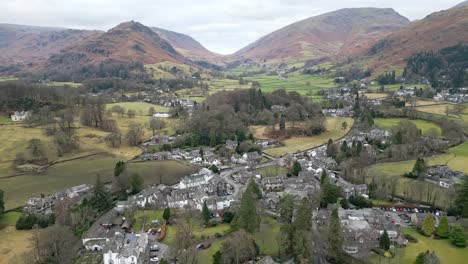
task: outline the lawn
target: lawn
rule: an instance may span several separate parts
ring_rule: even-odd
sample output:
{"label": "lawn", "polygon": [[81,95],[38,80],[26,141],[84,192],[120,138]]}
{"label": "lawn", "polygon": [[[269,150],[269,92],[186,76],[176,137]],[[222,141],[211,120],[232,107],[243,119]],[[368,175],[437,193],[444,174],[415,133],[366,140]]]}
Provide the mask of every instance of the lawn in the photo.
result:
{"label": "lawn", "polygon": [[154,108],[156,112],[169,112],[169,108],[145,102],[119,102],[121,103],[116,103],[106,104],[106,109],[110,109],[114,106],[118,106],[122,107],[127,111],[131,109],[132,110],[136,111],[137,116],[138,115],[148,115],[148,111],[152,106]]}
{"label": "lawn", "polygon": [[373,263],[389,263],[393,264],[396,263],[409,264],[413,264],[418,254],[423,252],[430,251],[434,251],[439,258],[442,264],[446,264],[465,263],[468,258],[468,249],[463,249],[452,246],[449,240],[438,240],[429,238],[421,235],[414,229],[410,228],[406,228],[402,230],[405,234],[409,234],[418,239],[418,243],[411,243],[405,248],[401,249],[401,258],[386,259],[380,262],[378,257],[373,257]]}
{"label": "lawn", "polygon": [[[423,112],[440,115],[447,116],[446,113],[447,113],[447,108],[450,112],[452,110],[454,105],[452,104],[445,103],[443,104],[437,104],[427,105],[417,106],[413,109],[415,109],[418,111]],[[455,115],[449,114],[448,116],[451,116],[456,117]]]}
{"label": "lawn", "polygon": [[260,168],[256,170],[256,173],[261,175],[263,177],[274,177],[278,175],[283,175],[288,173],[288,169],[284,167],[278,166],[272,165],[274,166],[269,166]]}
{"label": "lawn", "polygon": [[[435,185],[427,182],[410,179],[402,177],[403,174],[411,171],[415,163],[415,160],[409,160],[410,161],[380,163],[366,168],[366,173],[368,181],[374,176],[378,184],[383,184],[390,181],[394,177],[398,177],[398,183],[396,187],[396,194],[398,195],[411,197],[416,200],[420,200],[424,201],[427,192],[433,190],[438,194],[436,205],[443,207],[449,206],[450,198],[447,194],[447,189]],[[450,149],[448,154],[436,155],[425,159],[429,166],[440,165],[447,165],[452,169],[468,173],[468,165],[467,161],[468,151],[468,143],[463,144]]]}
{"label": "lawn", "polygon": [[268,217],[263,220],[265,222],[260,226],[260,230],[255,233],[254,236],[256,242],[260,248],[260,254],[276,256],[278,255],[279,248],[279,244],[278,242],[280,230],[280,226],[275,219]]}
{"label": "lawn", "polygon": [[[327,119],[327,126],[326,124],[327,131],[319,135],[310,137],[292,137],[283,141],[283,143],[286,145],[281,147],[275,148],[266,149],[264,152],[267,154],[278,157],[284,155],[288,153],[293,153],[310,149],[321,145],[327,143],[329,139],[337,140],[342,137],[350,130],[352,126],[354,121],[352,118],[338,117],[334,118],[332,117]],[[347,122],[348,126],[346,130],[342,130],[340,125],[344,122]]]}
{"label": "lawn", "polygon": [[389,130],[393,127],[399,125],[401,120],[408,120],[416,125],[418,129],[422,131],[423,135],[427,135],[430,131],[435,129],[436,130],[438,135],[440,136],[442,132],[440,127],[436,124],[423,120],[411,120],[403,118],[378,118],[374,119],[374,124],[384,129]]}
{"label": "lawn", "polygon": [[0,116],[0,125],[10,125],[15,123],[11,120],[11,118],[7,116]]}
{"label": "lawn", "polygon": [[300,74],[296,73],[294,74],[290,74],[285,80],[281,80],[278,75],[265,75],[265,74],[249,77],[244,78],[250,81],[257,81],[260,83],[260,87],[263,92],[271,92],[275,90],[283,88],[289,91],[294,91],[304,96],[306,96],[316,100],[322,98],[318,95],[318,91],[323,89],[327,89],[336,87],[336,85],[333,78],[323,77],[325,76],[312,75]]}
{"label": "lawn", "polygon": [[135,222],[133,225],[133,231],[137,233],[141,232],[142,230],[143,223],[145,223],[145,228],[144,226],[143,232],[147,232],[151,227],[151,221],[154,220],[159,220],[162,224],[163,220],[163,216],[162,218],[163,212],[165,210],[144,210],[142,211],[137,211],[135,214]]}
{"label": "lawn", "polygon": [[212,257],[215,253],[221,249],[223,241],[222,239],[217,239],[211,243],[211,247],[210,247],[207,249],[199,251],[198,256],[197,254],[198,261],[199,263],[203,263],[203,264],[207,263],[211,263],[213,262],[213,258]]}
{"label": "lawn", "polygon": [[385,93],[365,93],[367,94],[363,94],[369,99],[382,99],[386,98],[389,94]]}
{"label": "lawn", "polygon": [[[418,84],[396,84],[392,85],[385,85],[384,87],[384,91],[394,91],[399,90],[401,86],[411,88],[409,87],[423,88],[423,89],[427,87],[426,85]],[[373,84],[368,87],[369,90],[377,92],[377,91],[381,91],[380,90],[381,85],[377,84]]]}
{"label": "lawn", "polygon": [[[11,209],[23,205],[28,198],[33,195],[47,194],[62,190],[66,188],[82,184],[94,184],[96,180],[96,176],[98,173],[103,181],[110,181],[113,177],[113,172],[115,164],[119,159],[114,156],[106,154],[102,154],[95,156],[86,158],[57,164],[47,169],[46,172],[38,174],[28,174],[10,178],[0,179],[0,185],[5,192],[6,209]],[[141,162],[128,164],[128,169],[130,174],[137,173],[143,178],[146,184],[159,184],[157,183],[172,184],[177,183],[182,177],[193,172],[193,168],[174,161],[158,161],[154,162]]]}
{"label": "lawn", "polygon": [[15,229],[15,225],[17,220],[21,214],[17,212],[9,212],[0,218],[0,263],[20,263],[19,261],[22,255],[31,249],[30,242],[32,238],[32,231],[19,231]]}

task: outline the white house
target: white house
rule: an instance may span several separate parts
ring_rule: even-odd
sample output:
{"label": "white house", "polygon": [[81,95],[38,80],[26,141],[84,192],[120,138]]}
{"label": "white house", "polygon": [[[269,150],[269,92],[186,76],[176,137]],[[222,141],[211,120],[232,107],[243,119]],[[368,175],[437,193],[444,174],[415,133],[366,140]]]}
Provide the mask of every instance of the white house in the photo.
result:
{"label": "white house", "polygon": [[31,113],[28,111],[15,111],[11,116],[11,120],[15,122],[20,122],[25,120],[31,116]]}
{"label": "white house", "polygon": [[159,113],[155,113],[153,116],[153,117],[162,118],[169,118],[170,116],[170,114],[169,113],[157,112]]}
{"label": "white house", "polygon": [[114,238],[110,239],[114,241],[109,241],[108,245],[103,248],[103,264],[137,264],[144,263],[144,253],[148,245],[148,236],[146,233],[138,234],[122,234],[117,232]]}
{"label": "white house", "polygon": [[199,171],[199,173],[184,177],[179,183],[178,186],[179,189],[182,189],[194,187],[198,187],[202,185],[207,184],[212,179],[214,175],[213,175],[212,171],[206,168],[204,168]]}

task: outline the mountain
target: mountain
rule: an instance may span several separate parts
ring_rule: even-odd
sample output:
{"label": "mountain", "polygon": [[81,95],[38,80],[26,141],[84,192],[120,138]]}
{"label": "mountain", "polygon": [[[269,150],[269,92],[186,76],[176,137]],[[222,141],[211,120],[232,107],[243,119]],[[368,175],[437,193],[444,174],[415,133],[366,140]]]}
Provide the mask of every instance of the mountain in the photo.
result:
{"label": "mountain", "polygon": [[6,64],[27,63],[36,62],[47,59],[51,55],[59,52],[63,49],[83,40],[99,34],[99,31],[82,30],[46,27],[29,26],[8,24],[0,24],[0,64]]}
{"label": "mountain", "polygon": [[235,53],[234,56],[259,62],[297,60],[301,61],[326,57],[354,55],[367,48],[370,44],[391,32],[395,31],[403,27],[409,23],[408,19],[402,16],[392,9],[370,8],[353,8],[349,9],[343,9],[310,18],[294,23],[265,36]]}
{"label": "mountain", "polygon": [[414,21],[407,26],[397,31],[390,34],[377,42],[361,55],[370,57],[367,62],[368,66],[385,70],[397,67],[404,67],[406,59],[417,52],[426,51],[435,51],[461,43],[468,43],[468,5],[462,5],[458,7],[430,14],[422,20]]}
{"label": "mountain", "polygon": [[174,49],[174,47],[149,28],[137,22],[132,21],[122,23],[106,32],[94,36],[63,50],[49,59],[49,63],[76,62],[96,65],[104,61],[123,62],[141,62],[145,64],[150,64],[163,61],[168,61],[178,63],[186,63],[185,58]]}
{"label": "mountain", "polygon": [[468,0],[463,2],[462,2],[453,7],[454,8],[462,7],[463,6],[467,6],[468,4]]}
{"label": "mountain", "polygon": [[200,43],[190,36],[180,33],[159,28],[155,27],[151,27],[152,30],[162,38],[172,45],[177,51],[186,57],[195,60],[213,60],[219,57],[220,55],[214,53],[209,51]]}

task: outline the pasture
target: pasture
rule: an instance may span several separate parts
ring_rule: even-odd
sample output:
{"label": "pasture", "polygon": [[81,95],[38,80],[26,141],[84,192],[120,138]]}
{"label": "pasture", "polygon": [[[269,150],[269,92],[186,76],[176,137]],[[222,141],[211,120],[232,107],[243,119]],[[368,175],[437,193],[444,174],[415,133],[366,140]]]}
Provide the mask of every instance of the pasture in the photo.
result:
{"label": "pasture", "polygon": [[[292,137],[283,141],[285,145],[281,147],[273,148],[268,149],[264,150],[265,153],[273,156],[278,157],[282,156],[288,153],[293,153],[310,149],[321,145],[327,143],[329,139],[335,140],[340,138],[346,134],[350,130],[352,126],[354,121],[352,118],[338,117],[331,117],[326,119],[326,132],[319,135],[308,137]],[[255,137],[262,131],[262,127],[257,126],[253,128],[253,132]],[[346,121],[348,125],[346,130],[341,129],[341,124]]]}
{"label": "pasture", "polygon": [[[391,85],[384,85],[384,90],[385,92],[390,91],[395,91],[400,89],[400,87],[408,87],[408,88],[412,87],[421,88],[423,89],[427,87],[427,85],[419,84],[395,84]],[[377,83],[376,83],[368,86],[368,90],[370,90],[376,92],[380,91],[380,87],[382,86]]]}
{"label": "pasture", "polygon": [[18,263],[24,253],[28,252],[31,248],[32,231],[20,231],[16,230],[15,225],[18,218],[20,217],[21,213],[17,212],[9,212],[0,217],[0,263]]}
{"label": "pasture", "polygon": [[365,93],[364,96],[365,96],[369,99],[382,99],[386,98],[389,94],[385,93]]}
{"label": "pasture", "polygon": [[[49,194],[63,189],[82,184],[94,184],[98,173],[103,181],[108,181],[112,180],[115,163],[119,160],[117,157],[107,154],[100,154],[95,156],[59,163],[52,166],[42,173],[27,174],[8,178],[0,178],[0,185],[5,192],[5,201],[7,209],[15,208],[24,204],[29,197],[33,195]],[[174,161],[157,161],[153,162],[141,162],[129,163],[127,166],[129,174],[138,173],[143,179],[146,184],[172,184],[176,183],[184,176],[193,172],[193,168]]]}
{"label": "pasture", "polygon": [[289,92],[294,91],[313,100],[321,100],[321,96],[318,95],[318,92],[323,89],[328,89],[337,87],[333,78],[331,78],[315,75],[291,74],[285,80],[280,79],[278,75],[264,75],[260,75],[249,77],[245,77],[246,80],[253,81],[258,81],[260,84],[260,89],[264,92],[271,92],[275,90],[283,88]]}
{"label": "pasture", "polygon": [[404,118],[377,118],[375,119],[374,120],[374,124],[386,130],[391,130],[393,126],[394,127],[399,125],[402,120],[407,120],[413,123],[417,126],[418,129],[420,129],[423,135],[428,135],[433,130],[435,130],[438,136],[440,136],[442,132],[440,127],[436,124],[423,120],[411,120]]}
{"label": "pasture", "polygon": [[394,264],[398,263],[407,264],[413,264],[418,254],[429,250],[430,252],[434,251],[439,258],[442,264],[465,263],[468,256],[468,249],[458,248],[452,245],[448,239],[440,240],[423,236],[413,228],[404,228],[402,233],[409,234],[417,239],[418,243],[411,243],[406,247],[401,249],[401,251],[394,258],[388,259],[383,257],[379,257],[375,255],[372,258],[372,263],[383,263]]}
{"label": "pasture", "polygon": [[[432,114],[447,116],[447,111],[449,111],[450,112],[453,108],[454,105],[452,104],[446,103],[443,103],[439,104],[433,104],[416,106],[414,109],[418,110],[416,111],[424,112]],[[448,116],[451,116],[456,117],[456,116],[449,113]]]}

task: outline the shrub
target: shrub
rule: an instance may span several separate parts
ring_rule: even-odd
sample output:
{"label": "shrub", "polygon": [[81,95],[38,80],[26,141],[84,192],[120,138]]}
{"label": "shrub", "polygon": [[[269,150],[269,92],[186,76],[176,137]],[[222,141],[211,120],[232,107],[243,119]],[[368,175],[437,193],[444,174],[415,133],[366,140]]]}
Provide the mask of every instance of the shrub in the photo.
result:
{"label": "shrub", "polygon": [[417,243],[418,241],[419,240],[410,234],[404,234],[404,236],[409,242],[413,243]]}

